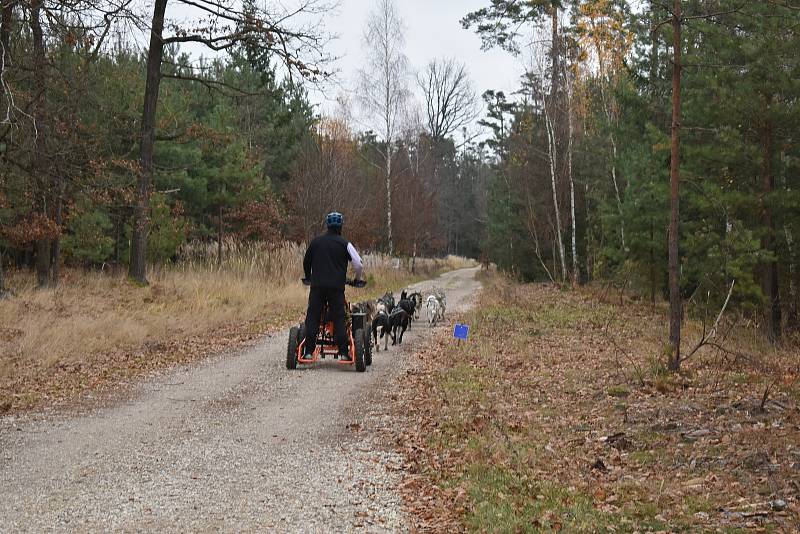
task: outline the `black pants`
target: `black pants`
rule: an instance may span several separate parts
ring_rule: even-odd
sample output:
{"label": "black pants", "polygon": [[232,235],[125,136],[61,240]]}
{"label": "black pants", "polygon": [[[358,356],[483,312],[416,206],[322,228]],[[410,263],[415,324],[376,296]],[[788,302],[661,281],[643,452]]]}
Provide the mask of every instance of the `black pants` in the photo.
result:
{"label": "black pants", "polygon": [[345,321],[345,304],[344,289],[335,288],[311,287],[309,295],[308,307],[305,324],[306,328],[305,355],[313,352],[315,348],[317,335],[319,330],[322,311],[327,303],[328,315],[325,320],[332,320],[339,350],[339,354],[349,354],[349,337],[347,333]]}

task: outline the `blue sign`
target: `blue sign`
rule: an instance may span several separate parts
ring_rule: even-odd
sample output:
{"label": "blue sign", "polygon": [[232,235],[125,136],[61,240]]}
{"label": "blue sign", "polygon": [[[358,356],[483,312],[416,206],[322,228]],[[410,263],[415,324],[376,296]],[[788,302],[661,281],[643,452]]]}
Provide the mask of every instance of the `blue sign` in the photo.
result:
{"label": "blue sign", "polygon": [[467,340],[469,332],[469,326],[464,324],[456,324],[454,330],[453,336],[458,339],[463,340]]}

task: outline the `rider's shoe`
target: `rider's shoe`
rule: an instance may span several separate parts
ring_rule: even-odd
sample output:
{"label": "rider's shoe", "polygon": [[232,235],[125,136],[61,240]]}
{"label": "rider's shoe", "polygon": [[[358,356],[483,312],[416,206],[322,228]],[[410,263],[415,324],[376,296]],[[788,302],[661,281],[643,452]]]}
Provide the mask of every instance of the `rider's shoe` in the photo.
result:
{"label": "rider's shoe", "polygon": [[341,361],[348,361],[351,359],[349,354],[340,354],[339,356],[338,354],[338,359]]}

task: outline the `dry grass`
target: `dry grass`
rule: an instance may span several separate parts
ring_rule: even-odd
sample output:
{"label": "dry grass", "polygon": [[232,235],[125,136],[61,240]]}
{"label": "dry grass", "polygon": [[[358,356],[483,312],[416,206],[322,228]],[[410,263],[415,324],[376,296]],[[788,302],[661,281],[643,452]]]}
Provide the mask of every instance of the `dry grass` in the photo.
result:
{"label": "dry grass", "polygon": [[[60,381],[77,390],[89,389],[92,383],[131,374],[131,367],[149,369],[169,364],[173,359],[153,352],[197,353],[192,357],[202,356],[204,352],[227,348],[222,336],[232,341],[247,339],[300,317],[305,309],[307,290],[300,282],[303,247],[291,243],[271,250],[263,246],[227,243],[223,262],[219,264],[213,259],[216,249],[197,246],[184,249],[178,265],[151,271],[149,286],[139,287],[130,283],[125,275],[67,270],[56,290],[35,290],[30,273],[14,273],[10,280],[17,296],[0,302],[0,411],[37,405],[47,396],[60,394],[56,383]],[[463,260],[417,260],[417,276],[411,276],[404,263],[382,255],[365,255],[365,264],[370,285],[364,289],[347,289],[352,301],[362,300],[461,264]],[[175,343],[204,337],[208,342],[186,347]]]}
{"label": "dry grass", "polygon": [[[253,319],[267,313],[284,314],[302,306],[303,288],[299,283],[280,287],[255,280],[226,276],[206,271],[164,271],[151,278],[151,286],[139,288],[131,285],[124,276],[70,272],[57,291],[22,290],[18,297],[0,305],[0,320],[7,332],[2,345],[3,358],[21,363],[36,362],[45,368],[61,362],[81,361],[92,354],[113,349],[126,349],[156,340],[196,334],[223,324]],[[5,365],[0,370],[0,378],[5,378],[14,369]]]}

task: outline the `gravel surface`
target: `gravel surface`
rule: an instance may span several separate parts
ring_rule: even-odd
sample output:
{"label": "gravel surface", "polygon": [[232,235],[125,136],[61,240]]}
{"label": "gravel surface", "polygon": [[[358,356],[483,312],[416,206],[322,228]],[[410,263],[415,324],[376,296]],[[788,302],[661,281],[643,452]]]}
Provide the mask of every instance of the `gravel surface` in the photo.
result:
{"label": "gravel surface", "polygon": [[[403,348],[375,353],[374,363],[365,374],[331,362],[322,362],[313,368],[291,371],[285,369],[286,332],[269,335],[258,345],[240,353],[212,357],[202,363],[173,370],[138,384],[124,400],[71,415],[30,415],[0,417],[0,531],[287,531],[291,532],[408,531],[397,488],[400,478],[400,458],[379,446],[366,421],[366,408],[388,396],[418,339],[431,333],[420,321],[405,335]],[[480,284],[474,280],[475,268],[448,273],[436,280],[416,285],[425,289],[435,284],[446,289],[449,311],[467,307]]]}

